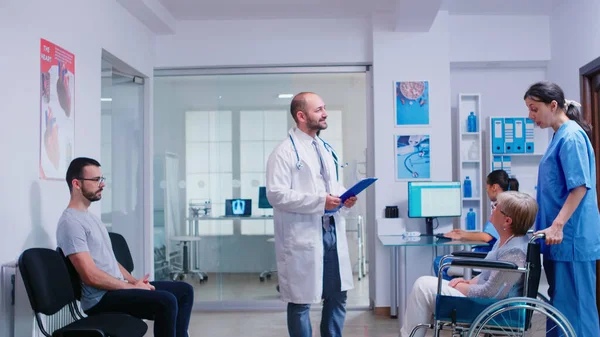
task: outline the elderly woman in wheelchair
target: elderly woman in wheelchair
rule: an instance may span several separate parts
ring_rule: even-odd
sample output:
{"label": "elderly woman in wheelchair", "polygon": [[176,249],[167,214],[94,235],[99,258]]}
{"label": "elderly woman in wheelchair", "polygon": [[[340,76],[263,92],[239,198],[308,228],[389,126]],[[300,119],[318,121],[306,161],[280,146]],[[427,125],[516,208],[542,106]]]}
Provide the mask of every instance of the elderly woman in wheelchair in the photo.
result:
{"label": "elderly woman in wheelchair", "polygon": [[[562,329],[563,333],[556,336],[572,336],[570,326],[564,316],[550,305],[536,299],[541,271],[539,244],[535,240],[542,236],[530,238],[527,233],[534,223],[538,207],[536,201],[524,192],[508,191],[499,195],[491,215],[490,220],[499,234],[499,238],[485,259],[474,259],[455,257],[449,262],[445,263],[443,258],[437,277],[423,276],[416,281],[408,298],[403,325],[400,330],[400,337],[421,337],[425,335],[425,328],[434,329],[434,336],[438,336],[441,330],[449,327],[453,332],[452,336],[478,336],[482,335],[521,336],[546,336],[546,334],[533,334],[532,323],[535,316],[540,329],[545,329],[546,319],[541,320],[542,315],[557,322],[557,329]],[[451,266],[478,268],[483,270],[480,275],[470,280],[459,278],[449,281],[442,279],[442,270]]]}

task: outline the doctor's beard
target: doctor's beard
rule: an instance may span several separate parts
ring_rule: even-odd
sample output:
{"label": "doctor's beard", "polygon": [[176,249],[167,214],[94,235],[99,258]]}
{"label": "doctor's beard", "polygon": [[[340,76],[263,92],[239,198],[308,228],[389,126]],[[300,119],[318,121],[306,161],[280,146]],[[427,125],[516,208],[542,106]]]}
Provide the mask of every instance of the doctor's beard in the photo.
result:
{"label": "doctor's beard", "polygon": [[308,120],[307,127],[308,129],[313,130],[319,131],[324,130],[327,128],[327,123],[325,119],[321,121],[318,121]]}

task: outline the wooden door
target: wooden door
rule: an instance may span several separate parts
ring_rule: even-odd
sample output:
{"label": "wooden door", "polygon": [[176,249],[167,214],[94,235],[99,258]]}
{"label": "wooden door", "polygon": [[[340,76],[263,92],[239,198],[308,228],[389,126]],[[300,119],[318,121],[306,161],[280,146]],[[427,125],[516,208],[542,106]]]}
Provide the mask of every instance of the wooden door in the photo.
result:
{"label": "wooden door", "polygon": [[[595,152],[596,176],[596,185],[597,195],[600,195],[600,175],[598,171],[600,167],[600,57],[580,69],[580,78],[581,100],[584,117],[592,126],[592,134],[591,141]],[[596,302],[600,312],[600,261],[596,261]],[[599,200],[599,209],[600,207],[600,198]]]}

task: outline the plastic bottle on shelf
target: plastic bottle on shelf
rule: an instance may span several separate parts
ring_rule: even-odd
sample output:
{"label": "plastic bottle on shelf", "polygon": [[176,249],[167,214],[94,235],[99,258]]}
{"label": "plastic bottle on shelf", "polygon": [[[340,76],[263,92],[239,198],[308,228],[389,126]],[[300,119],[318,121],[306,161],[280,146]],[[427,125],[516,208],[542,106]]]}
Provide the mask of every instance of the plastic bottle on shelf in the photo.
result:
{"label": "plastic bottle on shelf", "polygon": [[473,142],[473,143],[469,149],[468,154],[468,159],[471,160],[479,160],[479,146],[477,141]]}
{"label": "plastic bottle on shelf", "polygon": [[476,228],[476,214],[473,210],[473,208],[470,208],[468,214],[467,212],[466,221],[466,229],[470,231],[474,231]]}
{"label": "plastic bottle on shelf", "polygon": [[469,176],[466,176],[466,177],[463,184],[464,191],[463,192],[463,197],[466,198],[471,198],[472,196],[472,185]]}
{"label": "plastic bottle on shelf", "polygon": [[470,112],[470,113],[467,119],[467,132],[477,132],[477,118],[474,112]]}

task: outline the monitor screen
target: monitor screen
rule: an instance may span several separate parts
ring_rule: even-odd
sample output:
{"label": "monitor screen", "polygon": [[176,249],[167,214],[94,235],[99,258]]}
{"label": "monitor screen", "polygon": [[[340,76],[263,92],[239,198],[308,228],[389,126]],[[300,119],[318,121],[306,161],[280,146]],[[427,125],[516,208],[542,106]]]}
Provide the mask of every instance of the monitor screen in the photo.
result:
{"label": "monitor screen", "polygon": [[260,186],[259,188],[258,207],[261,209],[271,209],[272,207],[267,198],[266,191],[266,187],[264,186]]}
{"label": "monitor screen", "polygon": [[252,199],[226,199],[226,205],[225,216],[251,216],[252,204]]}
{"label": "monitor screen", "polygon": [[461,198],[461,186],[460,182],[408,182],[408,216],[411,218],[424,218],[447,217],[458,217],[462,215]]}

